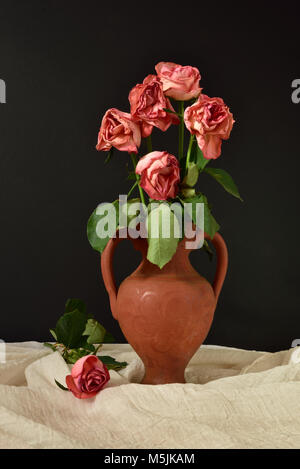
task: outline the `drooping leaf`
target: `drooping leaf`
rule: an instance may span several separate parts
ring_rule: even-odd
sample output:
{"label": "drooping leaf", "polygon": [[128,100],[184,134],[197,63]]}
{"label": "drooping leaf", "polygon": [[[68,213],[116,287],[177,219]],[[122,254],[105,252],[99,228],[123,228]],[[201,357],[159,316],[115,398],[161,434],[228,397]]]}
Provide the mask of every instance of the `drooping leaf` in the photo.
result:
{"label": "drooping leaf", "polygon": [[69,391],[69,390],[68,388],[64,386],[55,379],[54,380],[57,386],[61,389],[65,391]]}
{"label": "drooping leaf", "polygon": [[113,357],[107,356],[102,356],[98,355],[99,360],[102,361],[103,364],[105,364],[108,370],[112,369],[116,371],[117,371],[127,366],[129,364],[126,362],[120,362],[116,361]]}
{"label": "drooping leaf", "polygon": [[192,203],[192,217],[193,221],[197,226],[197,211],[196,213],[197,207],[196,203],[204,203],[204,230],[212,239],[217,231],[219,230],[220,226],[216,221],[212,214],[205,195],[204,194],[200,194],[192,198],[184,199],[184,202]]}
{"label": "drooping leaf", "polygon": [[162,203],[156,208],[155,208],[149,213],[147,221],[148,237],[148,245],[147,260],[161,268],[171,260],[176,251],[178,243],[180,238],[179,233],[179,224],[177,219],[167,203]]}
{"label": "drooping leaf", "polygon": [[85,314],[86,314],[86,306],[84,302],[82,300],[74,298],[73,298],[66,300],[65,309],[65,313],[71,312],[75,310],[76,309],[81,312]]}
{"label": "drooping leaf", "polygon": [[243,200],[240,195],[237,187],[231,176],[225,170],[221,169],[209,168],[205,168],[205,172],[210,175],[229,193],[242,201]]}
{"label": "drooping leaf", "polygon": [[[87,236],[92,248],[101,253],[102,253],[108,242],[110,238],[115,233],[110,233],[104,237],[99,236],[99,233],[97,228],[98,224],[109,212],[111,204],[107,204],[107,212],[105,212],[105,204],[101,204],[101,211],[105,213],[99,215],[97,211],[100,206],[95,209],[88,221],[87,228]],[[113,202],[113,207],[114,205],[116,215],[115,224],[112,228],[118,228],[119,212],[119,200]]]}
{"label": "drooping leaf", "polygon": [[98,344],[103,342],[106,332],[106,330],[97,320],[93,319],[89,319],[86,324],[85,330],[84,330],[83,334],[84,336],[88,336],[87,341],[88,344]]}
{"label": "drooping leaf", "polygon": [[217,231],[219,231],[220,227],[220,226],[217,222],[212,214],[208,204],[204,204],[204,219],[205,231],[210,237],[212,239]]}
{"label": "drooping leaf", "polygon": [[57,336],[57,341],[62,344],[69,348],[76,348],[79,346],[83,332],[84,332],[87,320],[86,315],[78,310],[74,310],[65,314],[59,318],[55,329]]}

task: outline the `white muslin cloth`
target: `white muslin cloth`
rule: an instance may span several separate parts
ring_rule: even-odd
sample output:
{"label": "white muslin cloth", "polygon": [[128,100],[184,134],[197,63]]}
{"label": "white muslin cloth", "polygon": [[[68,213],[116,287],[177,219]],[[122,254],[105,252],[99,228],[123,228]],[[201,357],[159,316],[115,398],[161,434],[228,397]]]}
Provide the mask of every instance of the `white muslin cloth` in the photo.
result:
{"label": "white muslin cloth", "polygon": [[128,344],[103,345],[100,354],[112,356],[120,361],[126,361],[130,364],[120,372],[110,371],[111,379],[107,386],[94,398],[86,400],[76,399],[71,393],[60,390],[55,384],[54,379],[64,384],[69,368],[59,354],[36,342],[7,344],[1,354],[0,367],[0,448],[103,448],[107,449],[142,448],[164,449],[207,448],[300,448],[300,348],[274,353],[268,353],[202,345],[186,369],[187,384],[149,385],[139,385],[143,375],[143,363]]}

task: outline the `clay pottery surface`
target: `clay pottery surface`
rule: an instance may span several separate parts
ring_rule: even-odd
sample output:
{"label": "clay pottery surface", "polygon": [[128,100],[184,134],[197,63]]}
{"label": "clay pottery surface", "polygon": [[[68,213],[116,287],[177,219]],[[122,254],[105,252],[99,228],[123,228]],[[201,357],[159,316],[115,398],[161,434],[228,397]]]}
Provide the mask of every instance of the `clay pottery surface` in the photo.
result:
{"label": "clay pottery surface", "polygon": [[144,363],[145,373],[142,384],[185,383],[184,371],[189,361],[205,339],[211,326],[218,298],[226,275],[228,260],[227,248],[223,239],[220,234],[216,233],[212,241],[215,247],[217,256],[217,267],[213,286],[193,268],[189,260],[190,250],[185,249],[185,240],[180,242],[176,252],[170,262],[161,269],[147,260],[147,239],[132,239],[134,247],[142,253],[143,258],[137,269],[123,281],[117,291],[112,268],[115,248],[121,240],[119,237],[110,239],[101,257],[101,267],[104,283],[110,299],[111,310],[114,318],[118,321],[124,335]]}

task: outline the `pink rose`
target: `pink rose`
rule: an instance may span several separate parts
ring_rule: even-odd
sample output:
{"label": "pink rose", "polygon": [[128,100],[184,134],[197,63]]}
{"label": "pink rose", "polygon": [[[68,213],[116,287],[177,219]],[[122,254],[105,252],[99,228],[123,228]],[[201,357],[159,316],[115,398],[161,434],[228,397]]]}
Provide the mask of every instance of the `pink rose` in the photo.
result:
{"label": "pink rose", "polygon": [[163,90],[166,96],[173,98],[176,100],[183,101],[198,97],[201,92],[201,88],[199,86],[199,82],[201,77],[198,69],[190,66],[184,66],[169,62],[161,62],[156,65],[155,70],[163,85]]}
{"label": "pink rose", "polygon": [[142,136],[147,137],[152,133],[153,126],[158,127],[160,130],[165,131],[169,128],[171,124],[179,124],[179,118],[174,114],[166,112],[164,109],[174,110],[169,100],[165,96],[163,92],[162,84],[157,76],[153,75],[149,75],[144,79],[143,84],[138,84],[130,91],[129,98],[131,109],[131,113],[134,119],[141,122],[142,126]]}
{"label": "pink rose", "polygon": [[98,137],[98,142],[96,148],[98,150],[109,151],[113,147],[121,151],[132,152],[137,153],[141,140],[141,135],[140,126],[135,122],[133,120],[131,115],[113,108],[107,111],[103,117]]}
{"label": "pink rose", "polygon": [[219,157],[221,153],[221,148],[222,140],[226,140],[229,138],[234,122],[233,116],[229,109],[221,98],[210,98],[202,93],[196,103],[185,109],[184,118],[186,126],[191,133],[195,135],[199,146],[203,153],[203,156],[207,159],[215,159]]}
{"label": "pink rose", "polygon": [[66,376],[66,383],[68,388],[77,398],[82,399],[91,398],[95,396],[105,385],[109,381],[110,377],[109,373],[105,365],[94,355],[89,355],[83,357],[76,362],[72,368],[71,375]]}
{"label": "pink rose", "polygon": [[152,199],[159,200],[164,200],[175,197],[178,191],[178,184],[180,180],[180,169],[177,158],[165,151],[161,152],[155,151],[146,155],[140,159],[136,167],[136,173],[140,175],[141,177],[140,185]]}

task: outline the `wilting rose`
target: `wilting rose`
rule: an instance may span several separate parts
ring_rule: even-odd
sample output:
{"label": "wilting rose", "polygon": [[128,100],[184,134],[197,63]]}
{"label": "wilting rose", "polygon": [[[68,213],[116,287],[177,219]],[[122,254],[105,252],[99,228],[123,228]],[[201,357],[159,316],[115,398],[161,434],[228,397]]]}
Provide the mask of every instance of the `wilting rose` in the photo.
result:
{"label": "wilting rose", "polygon": [[107,111],[103,117],[98,137],[98,142],[96,148],[98,150],[109,151],[113,147],[121,151],[132,152],[137,153],[141,140],[141,132],[139,124],[135,122],[130,114],[117,110],[119,109],[112,108]]}
{"label": "wilting rose", "polygon": [[140,175],[141,177],[140,185],[152,199],[159,200],[165,200],[169,198],[173,198],[177,195],[178,189],[178,184],[180,180],[180,170],[177,158],[165,151],[161,152],[155,151],[146,155],[140,159],[136,167],[136,173]]}
{"label": "wilting rose", "polygon": [[72,368],[71,375],[66,376],[66,383],[68,388],[74,395],[76,398],[83,399],[94,397],[105,385],[109,381],[110,377],[109,373],[105,365],[94,355],[89,355],[83,357],[76,362]]}
{"label": "wilting rose", "polygon": [[186,101],[198,97],[201,92],[199,84],[201,77],[198,69],[190,66],[184,66],[169,62],[160,62],[155,67],[157,74],[163,85],[163,90],[166,96],[173,98],[180,101]]}
{"label": "wilting rose", "polygon": [[174,114],[166,112],[164,109],[174,110],[168,98],[166,98],[163,92],[162,84],[158,77],[154,75],[149,75],[144,79],[143,84],[138,84],[130,91],[129,98],[131,109],[131,114],[136,121],[141,121],[142,131],[142,136],[147,137],[152,133],[153,126],[158,127],[160,130],[165,131],[169,128],[171,124],[179,124],[179,118]]}
{"label": "wilting rose", "polygon": [[186,109],[184,115],[185,124],[191,133],[195,135],[199,146],[203,153],[203,156],[207,159],[215,159],[219,157],[221,153],[221,148],[222,140],[226,140],[229,138],[234,122],[233,116],[229,109],[221,98],[210,98],[202,93],[196,103]]}

